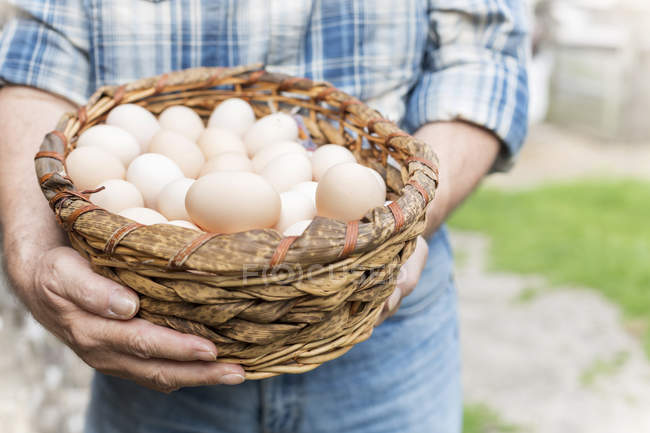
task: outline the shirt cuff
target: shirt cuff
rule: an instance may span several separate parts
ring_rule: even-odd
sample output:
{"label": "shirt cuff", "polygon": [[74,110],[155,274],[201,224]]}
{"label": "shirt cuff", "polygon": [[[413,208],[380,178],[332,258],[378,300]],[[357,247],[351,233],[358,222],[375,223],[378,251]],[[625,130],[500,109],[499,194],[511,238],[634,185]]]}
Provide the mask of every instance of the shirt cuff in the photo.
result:
{"label": "shirt cuff", "polygon": [[[442,121],[466,121],[491,131],[500,141],[503,146],[491,171],[507,171],[512,165],[515,157],[523,145],[528,129],[528,82],[526,68],[515,58],[503,55],[501,61],[480,60],[468,62],[461,59],[477,59],[477,52],[469,52],[464,55],[457,45],[453,54],[457,62],[448,62],[448,66],[438,71],[425,71],[409,96],[404,127],[412,133],[427,123]],[[494,53],[486,53],[479,57],[495,57]]]}

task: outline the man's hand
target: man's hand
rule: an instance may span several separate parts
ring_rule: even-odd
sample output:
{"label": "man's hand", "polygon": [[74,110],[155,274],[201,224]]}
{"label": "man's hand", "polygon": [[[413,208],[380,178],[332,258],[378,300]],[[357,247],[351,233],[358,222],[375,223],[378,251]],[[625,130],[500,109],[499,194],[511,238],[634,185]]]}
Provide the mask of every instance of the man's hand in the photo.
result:
{"label": "man's hand", "polygon": [[[440,168],[439,186],[434,199],[427,208],[427,223],[424,236],[429,237],[436,231],[449,215],[475,188],[493,164],[499,150],[499,140],[491,133],[476,126],[461,122],[441,122],[425,125],[414,135],[431,146],[439,158]],[[378,324],[395,312],[399,306],[402,298],[409,295],[415,287],[425,266],[428,249],[424,239],[419,238],[416,250],[402,268],[404,277],[400,279],[394,292],[387,300],[379,320]]]}
{"label": "man's hand", "polygon": [[416,239],[417,245],[413,253],[401,268],[397,280],[395,290],[386,301],[382,312],[380,315],[376,325],[381,324],[386,318],[391,316],[399,309],[402,299],[410,294],[416,287],[427,260],[429,249],[426,241],[421,235]]}
{"label": "man's hand", "polygon": [[241,366],[214,362],[218,353],[213,343],[200,337],[180,333],[133,317],[138,309],[138,297],[135,292],[93,272],[86,260],[66,245],[60,230],[38,186],[34,172],[33,158],[45,134],[53,129],[60,115],[74,107],[63,99],[34,89],[9,87],[0,90],[0,170],[7,181],[0,183],[0,219],[3,231],[3,248],[7,271],[15,291],[38,321],[67,344],[89,365],[105,373],[133,380],[147,387],[167,392],[186,386],[241,383],[244,372]]}
{"label": "man's hand", "polygon": [[217,351],[215,345],[202,338],[184,334],[133,317],[138,309],[138,297],[135,292],[97,274],[92,271],[87,261],[71,248],[59,247],[46,252],[35,264],[31,287],[28,279],[14,280],[35,318],[65,342],[88,364],[101,372],[129,379],[152,389],[167,392],[186,386],[217,384],[236,384],[243,381],[243,369],[239,366],[216,363]]}

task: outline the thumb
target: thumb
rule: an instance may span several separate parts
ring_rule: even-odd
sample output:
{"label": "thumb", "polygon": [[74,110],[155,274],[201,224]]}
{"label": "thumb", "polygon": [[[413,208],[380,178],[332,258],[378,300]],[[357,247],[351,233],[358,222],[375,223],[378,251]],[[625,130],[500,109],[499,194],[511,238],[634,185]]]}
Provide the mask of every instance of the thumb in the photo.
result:
{"label": "thumb", "polygon": [[82,309],[106,318],[127,320],[133,317],[139,308],[139,297],[134,291],[96,273],[91,269],[90,264],[73,249],[65,247],[61,247],[48,252],[45,258],[47,271],[43,277],[50,280],[43,282],[43,286],[73,303]]}

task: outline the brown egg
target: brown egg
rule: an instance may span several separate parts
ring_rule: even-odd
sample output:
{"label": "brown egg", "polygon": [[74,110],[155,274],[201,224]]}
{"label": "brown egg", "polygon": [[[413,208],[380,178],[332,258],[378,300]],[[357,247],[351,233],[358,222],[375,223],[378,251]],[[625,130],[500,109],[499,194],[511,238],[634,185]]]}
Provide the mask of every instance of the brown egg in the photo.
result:
{"label": "brown egg", "polygon": [[144,203],[143,197],[137,187],[129,182],[119,179],[111,179],[101,183],[97,188],[104,187],[103,190],[93,194],[90,197],[91,202],[111,212],[116,213],[128,208],[143,207]]}
{"label": "brown egg", "polygon": [[173,131],[165,130],[161,130],[152,137],[149,147],[149,152],[164,155],[174,161],[179,167],[185,176],[189,178],[196,178],[205,162],[205,158],[197,145],[182,135]]}
{"label": "brown egg", "polygon": [[67,175],[73,180],[75,187],[79,190],[86,190],[94,188],[101,183],[107,180],[114,179],[123,179],[125,175],[125,167],[119,159],[98,147],[87,146],[75,149],[69,153],[65,161]]}
{"label": "brown egg", "polygon": [[168,219],[171,220],[185,220],[189,221],[190,219],[185,207],[185,198],[188,190],[195,181],[194,179],[182,178],[171,182],[164,187],[157,196],[157,205],[158,211]]}
{"label": "brown egg", "polygon": [[173,131],[178,133],[184,136],[193,142],[197,140],[205,128],[202,120],[198,114],[195,111],[188,107],[180,105],[177,105],[166,108],[160,115],[158,120],[162,129]]}
{"label": "brown egg", "polygon": [[186,208],[191,218],[197,225],[210,232],[223,233],[234,233],[259,228],[269,228],[274,226],[279,219],[281,207],[280,196],[263,177],[249,172],[215,172],[199,178],[190,188],[186,197]]}
{"label": "brown egg", "polygon": [[280,193],[288,190],[295,185],[299,183],[311,180],[312,171],[310,161],[306,155],[299,153],[288,153],[275,158],[267,164],[260,174],[271,183],[276,190]]}
{"label": "brown egg", "polygon": [[168,223],[167,219],[162,215],[152,209],[139,207],[141,208],[130,208],[122,210],[118,214],[124,217],[135,221],[141,224],[147,225],[151,225],[163,223]]}
{"label": "brown egg", "polygon": [[223,153],[215,156],[204,164],[200,172],[200,177],[204,176],[207,174],[220,171],[252,171],[252,165],[246,154],[236,153]]}
{"label": "brown egg", "polygon": [[246,154],[246,148],[241,138],[237,135],[227,130],[210,127],[204,131],[202,135],[199,138],[197,143],[205,156],[206,160],[210,160],[217,155],[225,153],[239,153]]}
{"label": "brown egg", "polygon": [[300,153],[305,155],[308,153],[303,146],[296,142],[289,141],[287,142],[281,142],[270,145],[264,148],[257,153],[252,160],[253,166],[253,171],[257,173],[261,173],[268,163],[278,156],[290,153]]}
{"label": "brown egg", "polygon": [[342,146],[332,144],[328,144],[319,147],[313,154],[311,158],[312,168],[313,166],[313,176],[314,180],[319,181],[328,169],[335,165],[346,162],[356,162],[356,159],[352,153],[346,148]]}
{"label": "brown egg", "polygon": [[384,204],[386,197],[386,190],[381,188],[372,170],[357,163],[343,163],[331,167],[324,175],[318,185],[316,193],[316,205],[318,215],[348,222],[360,219],[370,210]]}

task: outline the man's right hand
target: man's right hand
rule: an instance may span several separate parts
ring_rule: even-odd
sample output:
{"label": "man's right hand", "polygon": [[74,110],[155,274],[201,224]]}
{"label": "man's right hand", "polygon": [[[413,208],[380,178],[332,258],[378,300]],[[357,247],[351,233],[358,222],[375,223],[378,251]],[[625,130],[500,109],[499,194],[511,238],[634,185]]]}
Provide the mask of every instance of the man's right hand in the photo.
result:
{"label": "man's right hand", "polygon": [[0,184],[0,214],[7,271],[14,289],[38,321],[72,348],[86,363],[104,373],[130,379],[149,388],[167,392],[186,386],[242,383],[244,372],[241,366],[215,362],[217,351],[213,343],[203,338],[181,333],[134,317],[138,308],[138,295],[133,291],[93,272],[88,262],[72,249],[65,246],[61,231],[38,186],[34,172],[33,158],[45,134],[51,131],[62,113],[75,107],[62,99],[34,88],[0,88],[0,170],[4,180]]}
{"label": "man's right hand", "polygon": [[[93,272],[87,261],[71,248],[59,247],[46,252],[34,265],[31,287],[17,287],[35,318],[74,350],[87,364],[104,373],[130,379],[144,386],[164,392],[169,392],[185,386],[220,384],[237,384],[242,382],[244,372],[240,366],[214,362],[217,356],[217,350],[213,343],[205,339],[158,326],[139,318],[133,318],[138,309],[138,295],[131,290]],[[12,278],[15,283],[20,278]]]}

